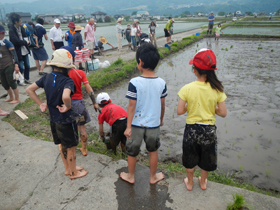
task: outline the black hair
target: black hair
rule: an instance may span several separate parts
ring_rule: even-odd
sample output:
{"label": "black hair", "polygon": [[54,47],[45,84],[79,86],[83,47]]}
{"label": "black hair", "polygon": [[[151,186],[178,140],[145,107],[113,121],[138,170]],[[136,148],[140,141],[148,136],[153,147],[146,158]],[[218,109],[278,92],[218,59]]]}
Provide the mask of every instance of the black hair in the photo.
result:
{"label": "black hair", "polygon": [[[199,75],[201,75],[206,74],[207,78],[206,76],[206,81],[204,82],[209,82],[213,90],[214,89],[218,91],[223,92],[224,92],[223,88],[224,88],[221,81],[219,80],[218,79],[216,75],[214,70],[203,70],[198,68],[194,65],[193,65],[196,70],[198,71]],[[216,68],[216,65],[212,65],[211,68]]]}
{"label": "black hair", "polygon": [[153,22],[152,20],[151,25],[157,26],[156,25],[154,21]]}
{"label": "black hair", "polygon": [[106,104],[105,102],[107,101],[105,100],[104,100],[100,102],[104,104],[97,104],[102,108],[111,103],[111,100],[108,100]]}
{"label": "black hair", "polygon": [[173,18],[171,17],[168,18],[169,20]]}
{"label": "black hair", "polygon": [[16,13],[11,13],[9,17],[12,23],[15,24],[15,23],[20,21],[21,17],[21,16]]}
{"label": "black hair", "polygon": [[52,64],[52,67],[51,65],[53,72],[55,67],[56,69],[62,71],[63,75],[67,77],[69,77],[68,73],[68,69],[66,68],[54,66]]}
{"label": "black hair", "polygon": [[35,27],[35,24],[33,22],[29,21],[27,24],[33,27]]}
{"label": "black hair", "polygon": [[42,17],[38,17],[37,19],[37,23],[41,24],[42,26],[44,23],[44,19]]}
{"label": "black hair", "polygon": [[222,25],[220,24],[218,24],[218,27]]}
{"label": "black hair", "polygon": [[140,61],[139,58],[144,63],[143,67],[144,69],[148,69],[153,71],[156,67],[159,61],[160,57],[160,56],[157,49],[153,44],[149,43],[143,43],[138,49],[136,53],[136,60],[139,65]]}
{"label": "black hair", "polygon": [[80,33],[82,31],[80,30],[76,30],[75,33]]}

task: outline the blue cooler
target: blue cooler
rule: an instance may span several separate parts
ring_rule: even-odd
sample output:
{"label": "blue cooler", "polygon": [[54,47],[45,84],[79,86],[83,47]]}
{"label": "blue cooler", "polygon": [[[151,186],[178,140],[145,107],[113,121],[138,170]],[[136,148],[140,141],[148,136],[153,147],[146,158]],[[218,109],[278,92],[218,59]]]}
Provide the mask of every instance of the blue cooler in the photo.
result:
{"label": "blue cooler", "polygon": [[93,70],[97,70],[99,67],[99,59],[95,59],[93,60],[87,61],[88,70],[93,71]]}
{"label": "blue cooler", "polygon": [[196,36],[199,36],[200,34],[201,33],[196,33]]}

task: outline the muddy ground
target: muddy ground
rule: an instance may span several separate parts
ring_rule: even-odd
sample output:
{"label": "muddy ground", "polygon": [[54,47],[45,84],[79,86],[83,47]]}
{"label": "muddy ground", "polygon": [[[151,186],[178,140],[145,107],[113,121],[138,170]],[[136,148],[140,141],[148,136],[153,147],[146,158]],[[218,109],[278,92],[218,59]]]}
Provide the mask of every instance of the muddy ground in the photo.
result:
{"label": "muddy ground", "polygon": [[[162,78],[167,82],[168,94],[166,101],[166,113],[164,119],[164,125],[161,129],[161,146],[159,150],[160,161],[171,161],[181,162],[182,147],[181,149],[186,116],[177,116],[176,111],[178,101],[177,94],[181,87],[190,82],[196,79],[188,62],[200,48],[211,48],[215,53],[217,57],[218,76],[223,82],[227,96],[226,104],[228,111],[228,116],[223,119],[217,116],[218,138],[218,167],[220,172],[231,173],[236,173],[236,176],[257,186],[271,189],[280,190],[280,168],[279,164],[280,160],[280,114],[279,110],[280,102],[280,83],[279,79],[280,73],[280,40],[270,39],[265,40],[257,39],[221,39],[215,42],[213,38],[205,38],[182,51],[161,61],[157,69],[157,75]],[[129,80],[123,82],[117,87],[104,89],[110,94],[113,102],[127,109],[128,101],[125,97]],[[87,126],[88,130],[97,130],[97,117],[92,108],[87,108],[91,112],[92,120]],[[145,145],[142,145],[142,153],[146,154]],[[86,99],[87,106],[91,104],[90,100]]]}

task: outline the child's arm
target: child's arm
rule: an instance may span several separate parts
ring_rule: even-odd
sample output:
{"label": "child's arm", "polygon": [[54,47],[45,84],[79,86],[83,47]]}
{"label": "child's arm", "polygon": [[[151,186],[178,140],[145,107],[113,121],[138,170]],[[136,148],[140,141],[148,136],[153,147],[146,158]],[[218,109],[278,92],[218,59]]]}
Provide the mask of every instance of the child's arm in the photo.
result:
{"label": "child's arm", "polygon": [[163,126],[164,123],[163,120],[165,112],[165,98],[161,98],[161,113],[160,122],[160,126]]}
{"label": "child's arm", "polygon": [[186,101],[185,101],[180,98],[179,102],[178,103],[177,110],[177,114],[180,115],[181,115],[187,112],[187,105]]}
{"label": "child's arm", "polygon": [[71,95],[71,90],[69,88],[65,88],[63,92],[62,99],[62,100],[64,104],[63,104],[60,106],[57,105],[56,108],[59,109],[59,112],[64,113],[71,109],[71,98],[70,93]]}
{"label": "child's arm", "polygon": [[129,102],[127,114],[127,127],[124,133],[125,136],[129,139],[130,139],[131,133],[131,126],[134,114],[135,114],[136,102],[138,101],[130,99]]}
{"label": "child's arm", "polygon": [[36,83],[34,83],[32,84],[26,88],[26,91],[32,100],[37,104],[38,104],[42,112],[45,112],[46,111],[48,107],[47,104],[42,102],[39,98],[35,91],[40,88],[38,86]]}
{"label": "child's arm", "polygon": [[103,123],[99,124],[99,133],[102,140],[104,143],[105,140],[103,128]]}
{"label": "child's arm", "polygon": [[94,92],[92,88],[89,84],[88,82],[86,85],[85,83],[85,87],[87,92],[91,99],[92,100],[95,111],[97,112],[98,108],[98,106],[95,99]]}
{"label": "child's arm", "polygon": [[225,101],[221,102],[219,102],[217,103],[218,107],[215,108],[215,114],[216,114],[221,117],[225,118],[227,114],[227,111]]}
{"label": "child's arm", "polygon": [[38,42],[38,38],[34,33],[33,35],[35,38],[36,47],[39,48]]}

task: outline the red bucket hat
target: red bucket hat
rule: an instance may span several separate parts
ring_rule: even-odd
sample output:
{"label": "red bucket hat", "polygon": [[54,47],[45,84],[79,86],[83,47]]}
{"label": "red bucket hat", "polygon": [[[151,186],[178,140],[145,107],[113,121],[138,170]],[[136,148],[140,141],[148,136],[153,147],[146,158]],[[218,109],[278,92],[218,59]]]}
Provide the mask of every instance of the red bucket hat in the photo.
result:
{"label": "red bucket hat", "polygon": [[69,27],[75,28],[75,24],[72,22],[68,22],[70,23],[66,26]]}
{"label": "red bucket hat", "polygon": [[213,68],[213,65],[217,66],[216,65],[216,57],[213,51],[209,49],[204,48],[200,50],[199,50],[195,56],[194,57],[194,58],[189,61],[189,64],[193,64],[198,68],[202,70],[217,70],[217,67]]}

